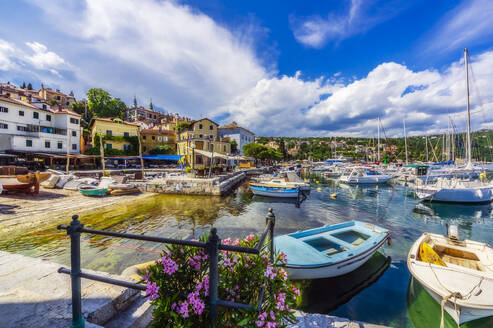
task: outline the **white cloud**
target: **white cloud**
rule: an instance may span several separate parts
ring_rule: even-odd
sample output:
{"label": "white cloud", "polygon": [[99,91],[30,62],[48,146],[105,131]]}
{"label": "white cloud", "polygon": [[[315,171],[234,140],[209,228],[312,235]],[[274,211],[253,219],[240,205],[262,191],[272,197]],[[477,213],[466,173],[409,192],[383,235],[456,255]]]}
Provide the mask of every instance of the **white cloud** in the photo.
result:
{"label": "white cloud", "polygon": [[55,53],[48,50],[46,46],[38,42],[26,42],[26,44],[34,53],[30,55],[25,56],[25,60],[32,64],[35,68],[40,69],[49,69],[56,72],[54,68],[62,67],[66,64],[65,60]]}
{"label": "white cloud", "polygon": [[4,40],[0,39],[0,70],[4,70],[5,71],[16,68],[17,66],[13,60],[12,59],[13,55],[14,57],[15,50],[14,46],[8,42]]}
{"label": "white cloud", "polygon": [[[298,42],[310,47],[319,48],[329,42],[333,41],[338,42],[355,35],[363,33],[375,26],[389,19],[397,14],[404,6],[399,7],[394,5],[393,1],[386,3],[375,4],[374,1],[351,0],[349,7],[344,14],[329,13],[327,17],[316,16],[305,18],[300,18],[293,16],[289,18],[294,35]],[[369,12],[372,5],[375,9],[374,12]]]}
{"label": "white cloud", "polygon": [[481,44],[491,39],[489,37],[493,36],[493,1],[489,0],[463,0],[459,5],[443,17],[426,39],[428,53],[445,52],[471,46],[475,44]]}

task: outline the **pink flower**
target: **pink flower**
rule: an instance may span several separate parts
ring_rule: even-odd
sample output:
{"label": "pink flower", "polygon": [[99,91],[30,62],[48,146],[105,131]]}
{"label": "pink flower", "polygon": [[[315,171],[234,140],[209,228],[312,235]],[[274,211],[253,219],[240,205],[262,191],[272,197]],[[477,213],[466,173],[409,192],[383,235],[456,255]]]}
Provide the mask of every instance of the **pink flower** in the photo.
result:
{"label": "pink flower", "polygon": [[169,256],[170,255],[165,255],[161,260],[161,261],[163,265],[163,270],[165,274],[171,275],[178,270],[178,266],[175,261],[172,260]]}
{"label": "pink flower", "polygon": [[149,282],[146,287],[146,297],[147,297],[152,301],[158,298],[159,298],[159,293],[158,295],[159,287],[158,285],[157,287],[157,283],[153,282]]}
{"label": "pink flower", "polygon": [[256,237],[252,234],[251,234],[247,236],[246,235],[245,240],[246,242],[250,242],[254,240],[255,238]]}
{"label": "pink flower", "polygon": [[189,312],[188,305],[187,301],[182,302],[184,303],[180,303],[179,301],[177,309],[178,314],[181,314],[183,318],[188,318],[189,316]]}
{"label": "pink flower", "polygon": [[223,240],[223,244],[227,245],[231,244],[231,238],[227,238]]}
{"label": "pink flower", "polygon": [[287,258],[286,254],[285,254],[281,252],[280,255],[281,260],[285,263],[286,261],[287,263]]}
{"label": "pink flower", "polygon": [[238,246],[240,244],[240,240],[239,239],[235,239],[232,244],[234,246]]}
{"label": "pink flower", "polygon": [[271,266],[267,266],[266,270],[264,274],[264,276],[269,278],[270,279],[274,279],[277,275],[276,269]]}

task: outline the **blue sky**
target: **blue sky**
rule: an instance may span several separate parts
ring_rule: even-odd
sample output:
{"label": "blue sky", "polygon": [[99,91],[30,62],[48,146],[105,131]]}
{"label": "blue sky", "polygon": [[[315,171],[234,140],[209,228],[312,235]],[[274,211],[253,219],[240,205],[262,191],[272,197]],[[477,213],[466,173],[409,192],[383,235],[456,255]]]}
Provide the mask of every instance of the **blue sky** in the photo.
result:
{"label": "blue sky", "polygon": [[402,135],[402,120],[406,118],[408,133],[415,134],[444,132],[450,115],[460,130],[464,128],[465,90],[462,56],[464,46],[470,50],[475,83],[472,94],[474,129],[493,128],[493,116],[487,114],[493,107],[493,1],[483,0],[455,1],[344,0],[312,1],[221,1],[94,0],[10,1],[2,0],[1,5],[4,14],[0,28],[0,80],[19,84],[30,81],[38,88],[41,82],[67,92],[73,89],[77,97],[83,97],[88,88],[101,87],[130,104],[135,94],[140,104],[147,105],[150,99],[160,108],[196,118],[207,116],[224,123],[234,120],[261,135],[310,136],[347,135],[372,136],[376,134],[376,117],[380,116],[388,134]]}

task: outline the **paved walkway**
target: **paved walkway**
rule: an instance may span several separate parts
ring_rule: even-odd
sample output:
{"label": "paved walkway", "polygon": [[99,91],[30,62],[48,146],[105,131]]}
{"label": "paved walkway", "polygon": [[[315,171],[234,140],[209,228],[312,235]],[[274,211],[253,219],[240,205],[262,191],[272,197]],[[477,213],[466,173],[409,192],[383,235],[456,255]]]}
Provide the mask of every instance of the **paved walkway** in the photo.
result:
{"label": "paved walkway", "polygon": [[[0,327],[47,327],[54,328],[69,327],[71,322],[71,288],[69,275],[58,273],[59,264],[39,259],[26,257],[21,255],[0,251]],[[86,327],[98,327],[108,321],[120,310],[132,302],[137,296],[137,291],[85,279],[82,279],[82,310],[86,319]],[[121,277],[99,272],[96,274],[121,279]],[[89,269],[84,272],[91,272]]]}
{"label": "paved walkway", "polygon": [[300,320],[295,324],[289,325],[288,328],[389,328],[385,326],[366,323],[356,321],[352,321],[348,319],[327,315],[319,314],[311,314],[298,311],[295,314],[297,319]]}

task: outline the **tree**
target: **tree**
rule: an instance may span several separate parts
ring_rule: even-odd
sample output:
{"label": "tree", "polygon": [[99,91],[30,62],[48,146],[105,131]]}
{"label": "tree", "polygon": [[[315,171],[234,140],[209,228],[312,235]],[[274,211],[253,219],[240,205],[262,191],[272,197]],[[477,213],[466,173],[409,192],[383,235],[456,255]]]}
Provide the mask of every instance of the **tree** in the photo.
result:
{"label": "tree", "polygon": [[98,88],[91,88],[87,93],[88,107],[95,117],[122,117],[124,112],[127,108],[124,102],[117,98],[112,98],[108,91]]}
{"label": "tree", "polygon": [[282,159],[285,160],[287,160],[287,152],[285,142],[283,138],[282,137],[279,143],[279,149],[282,155]]}
{"label": "tree", "polygon": [[177,132],[179,133],[183,131],[184,130],[189,128],[191,124],[190,122],[180,122],[179,124],[178,122],[177,128]]}
{"label": "tree", "polygon": [[26,88],[26,84],[24,81],[21,87],[22,89],[26,89],[27,87]]}
{"label": "tree", "polygon": [[261,137],[258,139],[258,143],[261,144],[265,144],[269,142],[269,139],[265,137]]}
{"label": "tree", "polygon": [[150,155],[167,154],[173,154],[174,152],[174,151],[170,146],[166,145],[162,145],[150,150],[149,153]]}
{"label": "tree", "polygon": [[231,146],[231,153],[236,154],[238,151],[238,145],[236,141],[237,140],[233,140],[230,142]]}
{"label": "tree", "polygon": [[135,95],[134,94],[133,103],[133,107],[136,108],[137,106],[137,100]]}
{"label": "tree", "polygon": [[281,153],[273,148],[267,147],[263,145],[255,143],[248,143],[250,144],[246,144],[243,148],[243,151],[246,156],[253,157],[256,159],[269,160],[273,160],[278,161],[282,159],[282,157]]}
{"label": "tree", "polygon": [[150,100],[149,109],[153,110],[153,106],[152,99]]}
{"label": "tree", "polygon": [[27,90],[32,90],[33,88],[31,83],[28,83],[27,88]]}
{"label": "tree", "polygon": [[48,102],[49,105],[52,106],[56,106],[58,104],[57,100],[53,99],[50,99]]}

